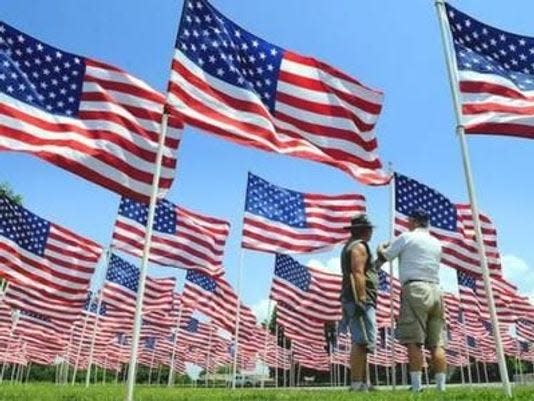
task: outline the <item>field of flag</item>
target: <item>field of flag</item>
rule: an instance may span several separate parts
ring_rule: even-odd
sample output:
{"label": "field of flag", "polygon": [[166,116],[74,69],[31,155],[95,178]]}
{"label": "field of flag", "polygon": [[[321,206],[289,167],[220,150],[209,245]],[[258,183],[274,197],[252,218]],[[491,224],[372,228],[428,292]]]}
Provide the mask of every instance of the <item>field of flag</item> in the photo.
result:
{"label": "field of flag", "polygon": [[[534,139],[532,93],[534,86],[534,39],[502,31],[473,18],[441,0],[436,1],[456,115],[468,196],[462,199],[448,196],[432,184],[384,167],[379,155],[377,123],[384,107],[384,93],[330,64],[283,48],[253,34],[215,8],[208,0],[184,0],[172,56],[166,93],[160,93],[139,78],[112,65],[57,47],[12,26],[9,21],[0,21],[0,151],[30,154],[113,193],[117,199],[116,218],[110,222],[109,243],[100,243],[35,211],[40,209],[0,192],[0,400],[117,399],[136,400],[299,399],[361,399],[340,389],[349,382],[350,334],[341,330],[340,274],[308,265],[300,257],[332,251],[350,238],[346,227],[352,216],[373,209],[366,196],[359,192],[325,193],[319,180],[305,189],[288,187],[250,171],[243,171],[244,192],[238,226],[226,216],[212,215],[192,205],[173,202],[168,195],[180,166],[180,148],[185,128],[198,130],[238,145],[328,165],[370,191],[377,187],[389,187],[391,219],[378,222],[397,235],[407,230],[410,211],[420,207],[430,212],[430,233],[442,242],[442,265],[455,271],[458,293],[444,293],[449,378],[463,388],[450,388],[450,400],[505,399],[511,392],[510,382],[534,382],[534,303],[504,276],[498,229],[489,211],[479,211],[465,136],[484,134]],[[365,394],[365,400],[410,399],[406,387],[407,352],[394,338],[402,285],[390,266],[379,271],[377,309],[378,347],[369,357],[370,380],[377,385],[403,387],[394,393]],[[255,252],[272,259],[266,320],[261,322],[243,298],[243,274],[253,281],[252,266],[244,266],[244,255]],[[223,383],[236,391],[175,386],[193,365],[202,371],[206,382],[224,373]],[[261,389],[239,389],[238,374],[262,369]],[[235,232],[241,258],[238,266],[225,266],[225,253]],[[45,368],[53,369],[55,383],[35,384],[32,379]],[[92,373],[115,377],[115,385],[92,383]],[[175,274],[148,274],[150,269],[184,269],[183,280]],[[528,400],[529,389],[515,385],[514,392],[517,400]],[[297,389],[312,384],[319,387],[338,386],[340,391]],[[491,380],[505,388],[467,388]],[[138,369],[149,372],[148,382],[138,383]],[[429,389],[419,399],[437,399],[436,393]],[[217,191],[210,200],[226,195]],[[230,279],[229,268],[238,273]]]}

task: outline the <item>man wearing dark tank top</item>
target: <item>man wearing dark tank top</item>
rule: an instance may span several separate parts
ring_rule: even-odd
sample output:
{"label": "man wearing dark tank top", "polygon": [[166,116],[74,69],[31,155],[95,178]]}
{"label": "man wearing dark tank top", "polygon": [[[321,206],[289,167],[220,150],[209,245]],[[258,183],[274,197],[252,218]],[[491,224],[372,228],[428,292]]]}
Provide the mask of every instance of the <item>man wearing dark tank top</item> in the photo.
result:
{"label": "man wearing dark tank top", "polygon": [[372,237],[373,226],[365,214],[361,214],[352,218],[350,226],[345,227],[351,231],[351,236],[341,252],[342,287],[340,296],[343,310],[343,318],[340,329],[344,331],[348,327],[351,334],[351,391],[367,391],[369,387],[366,374],[367,362],[367,353],[374,351],[376,343],[376,319],[375,315],[378,279],[377,271],[375,267],[368,243]]}

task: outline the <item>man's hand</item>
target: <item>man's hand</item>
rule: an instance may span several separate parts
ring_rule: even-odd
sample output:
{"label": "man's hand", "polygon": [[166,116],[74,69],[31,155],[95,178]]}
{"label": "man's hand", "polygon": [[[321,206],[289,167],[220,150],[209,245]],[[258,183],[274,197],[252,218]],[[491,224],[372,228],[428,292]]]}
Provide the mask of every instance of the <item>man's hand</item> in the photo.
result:
{"label": "man's hand", "polygon": [[383,254],[386,249],[387,249],[390,244],[389,242],[382,242],[377,248],[377,255],[382,258],[385,258]]}

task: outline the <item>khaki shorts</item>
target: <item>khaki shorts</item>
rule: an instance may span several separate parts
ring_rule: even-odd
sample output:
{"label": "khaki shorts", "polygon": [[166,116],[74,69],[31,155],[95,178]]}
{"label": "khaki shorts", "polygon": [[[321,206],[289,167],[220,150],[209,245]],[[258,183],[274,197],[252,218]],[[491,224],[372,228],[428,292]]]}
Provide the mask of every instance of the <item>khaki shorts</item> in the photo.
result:
{"label": "khaki shorts", "polygon": [[415,281],[406,284],[402,287],[400,312],[398,326],[398,335],[400,344],[423,344],[430,348],[440,346],[444,346],[444,328],[445,324],[444,315],[444,308],[441,291],[438,285],[432,283]]}

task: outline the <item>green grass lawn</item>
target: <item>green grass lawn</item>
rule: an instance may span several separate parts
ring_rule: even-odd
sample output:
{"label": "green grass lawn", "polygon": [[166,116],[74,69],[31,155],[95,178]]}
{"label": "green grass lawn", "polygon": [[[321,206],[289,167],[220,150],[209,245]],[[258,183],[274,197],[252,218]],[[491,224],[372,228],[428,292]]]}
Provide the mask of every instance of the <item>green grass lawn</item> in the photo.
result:
{"label": "green grass lawn", "polygon": [[[374,401],[431,400],[478,400],[482,401],[497,400],[507,400],[500,389],[483,389],[453,388],[444,393],[438,393],[431,389],[421,394],[414,396],[406,390],[388,391],[380,391],[364,394],[349,393],[345,390],[281,390],[275,389],[257,390],[242,390],[179,388],[170,389],[159,387],[138,386],[136,392],[136,401],[206,401],[229,400],[249,401],[258,400],[288,401],[299,400],[305,401],[326,400],[330,401],[357,400]],[[78,386],[58,386],[51,384],[41,384],[15,385],[5,384],[0,386],[0,401],[122,401],[124,396],[124,386],[102,385],[92,386],[88,389]],[[534,401],[534,387],[515,387],[514,392],[514,400]]]}

